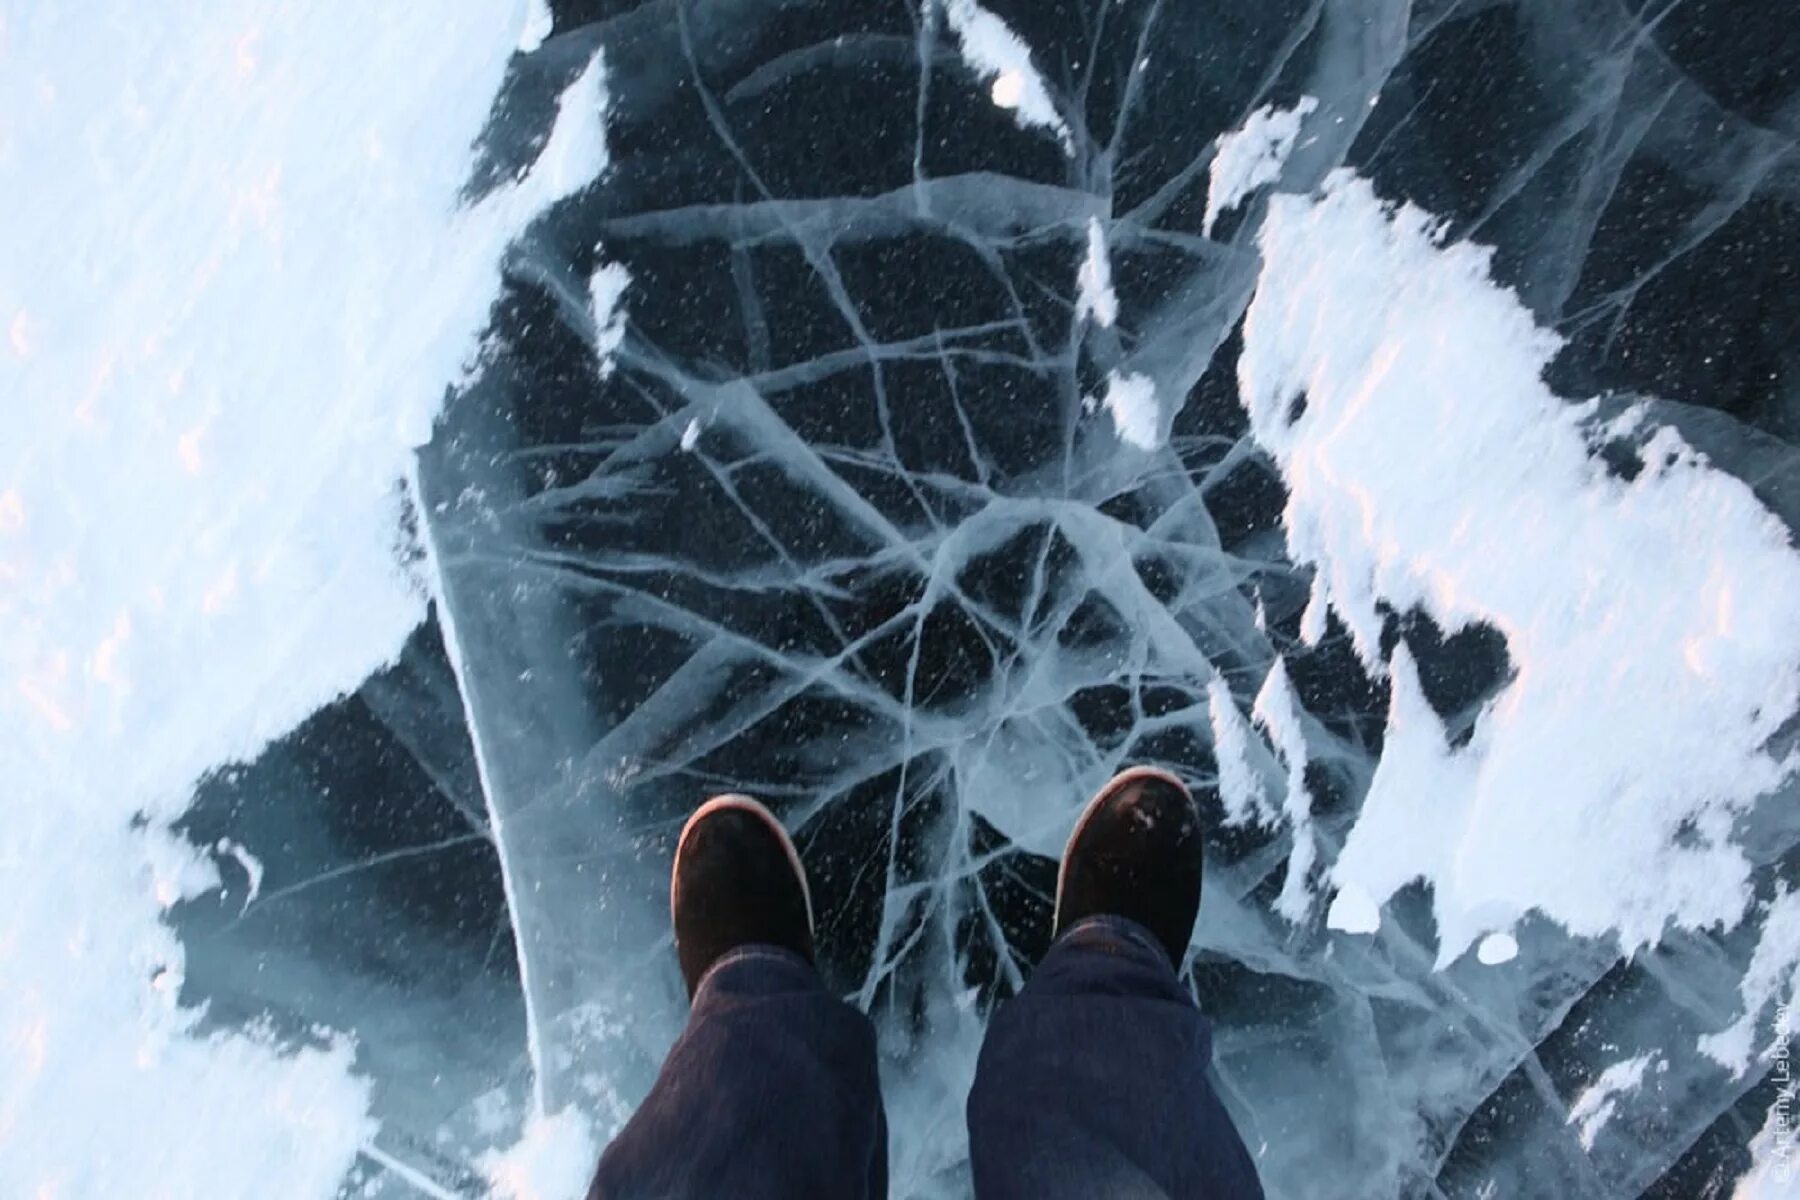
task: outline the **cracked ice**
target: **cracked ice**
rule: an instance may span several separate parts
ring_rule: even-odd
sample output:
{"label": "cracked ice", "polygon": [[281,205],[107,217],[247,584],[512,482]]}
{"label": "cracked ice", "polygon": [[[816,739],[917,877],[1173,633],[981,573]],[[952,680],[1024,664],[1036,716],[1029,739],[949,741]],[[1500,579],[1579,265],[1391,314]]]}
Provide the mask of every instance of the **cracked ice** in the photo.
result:
{"label": "cracked ice", "polygon": [[[1795,127],[1777,17],[1512,2],[1191,6],[1100,0],[1065,8],[954,0],[884,6],[504,4],[412,29],[269,2],[68,51],[51,12],[6,23],[0,56],[28,49],[43,71],[0,73],[22,140],[0,156],[34,231],[0,256],[0,298],[24,413],[0,453],[0,605],[10,774],[33,782],[3,855],[33,869],[0,952],[50,983],[0,995],[12,1079],[0,1180],[116,1191],[108,1171],[158,1171],[174,1190],[240,1196],[279,1157],[297,1195],[569,1194],[646,1087],[683,1014],[666,924],[666,862],[682,818],[707,792],[752,791],[788,821],[811,868],[827,979],[875,1017],[884,1053],[896,1196],[966,1196],[960,1111],[984,1022],[1043,952],[1058,851],[1080,801],[1123,763],[1156,761],[1217,792],[1206,901],[1187,974],[1216,1029],[1218,1078],[1274,1197],[1691,1194],[1768,1166],[1775,1048],[1794,973],[1796,477]],[[175,1131],[153,1119],[171,1088],[199,1102]],[[53,285],[99,261],[110,286]],[[64,986],[65,951],[94,968]]]}

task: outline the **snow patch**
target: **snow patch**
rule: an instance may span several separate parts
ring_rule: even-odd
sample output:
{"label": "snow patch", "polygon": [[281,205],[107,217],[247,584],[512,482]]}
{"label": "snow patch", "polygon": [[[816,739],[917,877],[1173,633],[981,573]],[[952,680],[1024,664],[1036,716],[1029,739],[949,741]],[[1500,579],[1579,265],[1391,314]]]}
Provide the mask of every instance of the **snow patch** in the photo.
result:
{"label": "snow patch", "polygon": [[1329,593],[1324,573],[1316,573],[1310,586],[1308,603],[1303,611],[1299,628],[1300,640],[1305,646],[1317,646],[1326,632],[1329,612]]}
{"label": "snow patch", "polygon": [[1327,925],[1330,929],[1353,934],[1369,934],[1378,931],[1381,919],[1379,907],[1367,893],[1352,883],[1340,888],[1333,900],[1327,915]]}
{"label": "snow patch", "polygon": [[[1700,1051],[1729,1069],[1735,1076],[1743,1076],[1755,1054],[1754,1041],[1760,1017],[1772,1004],[1791,1008],[1800,980],[1800,892],[1782,890],[1769,906],[1757,946],[1739,988],[1744,1010],[1739,1019],[1722,1031],[1701,1037],[1698,1044]],[[1788,1038],[1794,1032],[1778,1023],[1773,1032],[1777,1040]]]}
{"label": "snow patch", "polygon": [[590,280],[590,310],[594,325],[595,350],[602,379],[608,377],[613,369],[615,353],[623,340],[626,324],[622,301],[631,280],[629,272],[622,264],[610,263],[599,267]]}
{"label": "snow patch", "polygon": [[1478,961],[1485,965],[1499,965],[1513,960],[1517,956],[1519,947],[1516,939],[1511,933],[1499,932],[1488,935],[1478,943],[1476,952]]}
{"label": "snow patch", "polygon": [[1217,218],[1242,202],[1251,192],[1277,180],[1296,142],[1303,118],[1317,108],[1317,98],[1303,95],[1290,110],[1267,105],[1253,113],[1239,130],[1220,136],[1210,170],[1208,196],[1203,221],[1203,234],[1210,237]]}
{"label": "snow patch", "polygon": [[1089,217],[1086,253],[1077,275],[1078,290],[1075,317],[1078,324],[1090,318],[1103,327],[1111,327],[1117,319],[1118,302],[1113,288],[1109,252],[1104,228],[1097,217]]}
{"label": "snow patch", "polygon": [[1020,128],[1042,128],[1054,134],[1067,155],[1074,154],[1072,134],[1053,103],[1045,82],[1032,63],[1029,47],[1002,19],[973,0],[925,0],[940,7],[957,38],[964,63],[984,83],[989,84],[991,98],[997,106],[1012,110]]}
{"label": "snow patch", "polygon": [[526,13],[518,44],[519,52],[530,53],[539,48],[552,32],[554,20],[549,0],[526,0]]}
{"label": "snow patch", "polygon": [[1751,1140],[1748,1148],[1752,1158],[1750,1169],[1739,1180],[1733,1192],[1733,1200],[1800,1200],[1800,1170],[1796,1170],[1794,1138],[1795,1134],[1792,1084],[1781,1090],[1768,1112],[1763,1126]]}
{"label": "snow patch", "polygon": [[144,831],[141,850],[149,865],[151,894],[159,908],[166,910],[221,886],[221,877],[214,862],[199,849],[162,826],[153,826]]}
{"label": "snow patch", "polygon": [[[1670,923],[1692,928],[1738,922],[1748,902],[1749,862],[1731,838],[1732,820],[1789,773],[1765,748],[1800,700],[1800,563],[1785,528],[1739,480],[1711,468],[1665,428],[1645,468],[1629,483],[1612,477],[1591,455],[1583,422],[1594,406],[1565,404],[1541,380],[1559,341],[1488,275],[1489,251],[1443,243],[1441,226],[1415,207],[1385,207],[1365,180],[1341,170],[1314,197],[1275,195],[1258,239],[1265,263],[1246,320],[1239,384],[1255,438],[1273,456],[1290,490],[1284,518],[1291,557],[1317,571],[1366,668],[1393,676],[1389,729],[1369,794],[1332,872],[1339,887],[1355,883],[1377,906],[1415,877],[1433,885],[1442,964],[1535,909],[1582,936],[1617,934],[1628,951],[1654,941]],[[1467,746],[1451,749],[1404,646],[1381,661],[1382,610],[1425,610],[1447,634],[1483,622],[1502,633],[1517,674],[1478,718]]]}
{"label": "snow patch", "polygon": [[0,860],[9,866],[0,947],[0,1195],[330,1195],[376,1131],[351,1042],[323,1031],[305,1046],[284,1045],[267,1027],[197,1036],[198,1012],[179,1006],[184,950],[160,918],[164,907],[221,883],[217,861],[169,833],[207,769],[251,755],[396,654],[425,609],[401,562],[401,479],[445,396],[472,361],[500,281],[501,252],[535,215],[604,165],[603,80],[597,60],[567,94],[538,163],[473,207],[459,207],[478,137],[521,31],[518,0],[402,10],[342,1],[235,8],[173,0],[147,25],[133,2],[102,0],[73,40],[64,9],[29,5],[6,17],[6,55],[32,69],[0,73],[0,110],[12,115],[0,183],[11,200],[0,250],[0,312],[9,315],[12,353],[0,360],[9,434],[0,440],[0,610],[0,773],[11,782]]}
{"label": "snow patch", "polygon": [[1277,658],[1256,698],[1252,710],[1254,719],[1266,731],[1287,771],[1281,813],[1291,830],[1292,844],[1284,885],[1274,907],[1290,921],[1297,923],[1303,920],[1314,902],[1309,878],[1317,859],[1317,847],[1312,825],[1310,792],[1304,779],[1308,757],[1298,704],[1283,659]]}
{"label": "snow patch", "polygon": [[[1425,697],[1410,649],[1401,641],[1388,664],[1390,703],[1382,754],[1371,782],[1370,795],[1387,797],[1393,811],[1383,815],[1382,834],[1390,839],[1385,847],[1376,845],[1370,836],[1350,842],[1361,848],[1352,856],[1341,852],[1332,874],[1341,891],[1361,897],[1356,911],[1378,917],[1380,905],[1414,876],[1433,877],[1453,870],[1447,856],[1454,843],[1450,808],[1432,789],[1448,784],[1456,795],[1469,790],[1468,761],[1452,758],[1442,726]],[[1371,818],[1367,800],[1358,823]],[[1358,932],[1373,932],[1375,924]]]}
{"label": "snow patch", "polygon": [[1250,729],[1236,705],[1228,685],[1222,677],[1215,676],[1208,685],[1208,706],[1221,798],[1228,824],[1239,825],[1251,820],[1271,820],[1273,815],[1260,777],[1254,773],[1249,763]]}
{"label": "snow patch", "polygon": [[246,875],[246,894],[240,906],[240,911],[246,910],[259,897],[264,876],[264,867],[260,860],[241,844],[226,838],[218,841],[215,846],[216,853],[228,855],[235,860]]}
{"label": "snow patch", "polygon": [[601,1150],[588,1122],[573,1107],[549,1116],[532,1116],[519,1142],[505,1151],[490,1151],[477,1161],[497,1200],[578,1200],[585,1194]]}
{"label": "snow patch", "polygon": [[1153,381],[1147,376],[1135,373],[1114,371],[1108,375],[1106,392],[1100,404],[1112,417],[1115,429],[1120,439],[1142,450],[1155,450],[1164,443],[1163,416]]}
{"label": "snow patch", "polygon": [[1591,1151],[1599,1134],[1614,1116],[1620,1099],[1638,1089],[1647,1070],[1657,1056],[1651,1052],[1607,1067],[1582,1093],[1570,1109],[1566,1123],[1578,1126],[1578,1137],[1584,1149]]}
{"label": "snow patch", "polygon": [[679,441],[679,448],[684,452],[691,452],[697,447],[701,432],[701,426],[698,418],[690,418],[684,429]]}

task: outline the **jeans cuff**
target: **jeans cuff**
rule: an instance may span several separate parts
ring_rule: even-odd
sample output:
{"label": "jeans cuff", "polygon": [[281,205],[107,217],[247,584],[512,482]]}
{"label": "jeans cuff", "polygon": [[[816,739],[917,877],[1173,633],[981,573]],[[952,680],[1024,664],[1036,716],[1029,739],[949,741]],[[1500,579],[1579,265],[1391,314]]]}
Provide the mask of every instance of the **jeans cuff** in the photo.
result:
{"label": "jeans cuff", "polygon": [[776,969],[794,968],[816,977],[816,966],[798,953],[785,947],[767,943],[746,943],[723,953],[707,967],[695,987],[693,1002],[697,1005],[709,985],[722,970],[748,964],[765,964]]}
{"label": "jeans cuff", "polygon": [[1058,944],[1065,942],[1084,942],[1115,950],[1126,949],[1142,950],[1152,955],[1173,974],[1179,972],[1179,964],[1171,960],[1165,947],[1147,927],[1129,918],[1116,914],[1097,914],[1076,922],[1057,939]]}

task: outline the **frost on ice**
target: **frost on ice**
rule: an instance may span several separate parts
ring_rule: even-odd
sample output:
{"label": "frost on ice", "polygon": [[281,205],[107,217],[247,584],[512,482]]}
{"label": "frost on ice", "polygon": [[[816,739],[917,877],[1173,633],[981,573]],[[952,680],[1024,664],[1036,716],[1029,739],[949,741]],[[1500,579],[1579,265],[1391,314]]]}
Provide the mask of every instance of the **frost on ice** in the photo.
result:
{"label": "frost on ice", "polygon": [[[1415,208],[1386,208],[1366,181],[1340,171],[1316,197],[1274,196],[1258,240],[1265,263],[1246,320],[1239,380],[1256,439],[1275,457],[1290,490],[1284,521],[1290,554],[1317,571],[1364,664],[1394,682],[1387,744],[1363,807],[1331,874],[1379,904],[1413,878],[1432,883],[1441,963],[1535,909],[1580,935],[1616,934],[1627,949],[1653,942],[1669,927],[1734,926],[1747,907],[1749,863],[1731,833],[1733,820],[1791,771],[1767,747],[1797,706],[1800,563],[1784,527],[1739,480],[1712,468],[1668,428],[1646,440],[1634,478],[1613,477],[1591,449],[1589,406],[1558,399],[1540,378],[1559,342],[1489,276],[1486,250],[1443,242],[1435,222]],[[1404,642],[1389,659],[1382,652],[1383,611],[1428,613],[1447,633],[1485,623],[1504,635],[1514,674],[1477,718],[1469,744],[1455,749],[1425,699]],[[1432,453],[1409,451],[1424,435]]]}

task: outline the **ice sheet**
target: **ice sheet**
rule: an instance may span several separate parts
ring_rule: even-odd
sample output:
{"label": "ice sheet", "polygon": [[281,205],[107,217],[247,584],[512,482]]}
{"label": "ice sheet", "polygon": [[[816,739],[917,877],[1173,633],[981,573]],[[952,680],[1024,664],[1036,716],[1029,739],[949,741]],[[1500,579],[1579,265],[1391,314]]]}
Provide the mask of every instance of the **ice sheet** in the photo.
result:
{"label": "ice sheet", "polygon": [[[0,164],[30,233],[0,247],[0,349],[24,415],[0,430],[0,764],[30,789],[2,861],[43,865],[0,933],[7,968],[85,954],[83,983],[44,970],[0,997],[13,1076],[0,1104],[36,1141],[28,1169],[83,1195],[96,1137],[197,1195],[267,1194],[254,1164],[282,1155],[295,1195],[575,1194],[588,1157],[628,1118],[684,1013],[666,929],[666,865],[679,822],[708,791],[754,791],[788,820],[812,869],[826,977],[878,1026],[898,1197],[967,1196],[961,1110],[985,1022],[1044,950],[1056,856],[1079,804],[1124,762],[1170,765],[1210,798],[1209,884],[1187,976],[1215,1028],[1218,1079],[1275,1196],[1688,1196],[1767,1186],[1781,1149],[1777,1104],[1800,784],[1787,775],[1796,728],[1777,713],[1795,650],[1768,599],[1788,584],[1799,501],[1791,32],[1778,6],[1288,3],[526,4],[389,21],[259,1],[71,33],[52,9],[5,19]],[[202,1100],[177,1137],[155,1122],[172,1087]],[[1527,742],[1573,773],[1523,790]],[[1546,585],[1540,606],[1495,588],[1501,568]],[[1467,520],[1484,559],[1422,528]],[[1640,1060],[1637,1085],[1594,1091],[1611,1067]],[[1394,822],[1417,787],[1448,801]],[[148,1027],[162,1056],[132,1075]]]}

